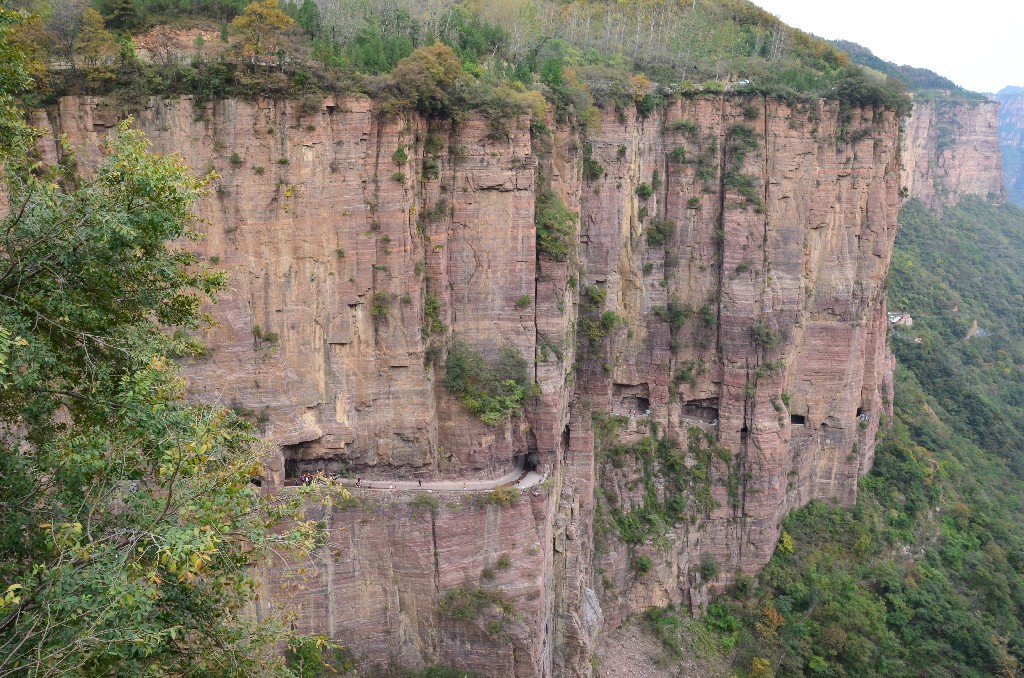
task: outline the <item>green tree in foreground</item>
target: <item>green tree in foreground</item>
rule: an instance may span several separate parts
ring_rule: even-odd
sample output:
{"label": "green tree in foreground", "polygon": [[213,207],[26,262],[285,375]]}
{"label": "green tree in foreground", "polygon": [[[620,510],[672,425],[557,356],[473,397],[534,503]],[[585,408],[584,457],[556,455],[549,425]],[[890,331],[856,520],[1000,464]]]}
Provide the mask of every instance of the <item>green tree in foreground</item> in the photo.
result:
{"label": "green tree in foreground", "polygon": [[271,549],[307,549],[317,544],[317,527],[302,520],[299,494],[283,497],[266,494],[250,481],[260,475],[264,449],[245,423],[218,407],[183,402],[184,385],[170,357],[195,348],[186,331],[206,322],[200,305],[224,287],[225,278],[198,266],[195,256],[167,244],[175,239],[195,239],[193,205],[206,187],[176,158],[153,155],[142,135],[123,124],[109,144],[106,160],[87,177],[31,162],[32,134],[11,115],[10,94],[26,83],[17,52],[8,48],[4,29],[18,17],[0,13],[0,53],[6,57],[0,78],[0,132],[4,139],[0,237],[0,676],[210,676],[291,675],[277,651],[285,620],[277,617],[258,619],[244,611],[256,597],[254,570]]}

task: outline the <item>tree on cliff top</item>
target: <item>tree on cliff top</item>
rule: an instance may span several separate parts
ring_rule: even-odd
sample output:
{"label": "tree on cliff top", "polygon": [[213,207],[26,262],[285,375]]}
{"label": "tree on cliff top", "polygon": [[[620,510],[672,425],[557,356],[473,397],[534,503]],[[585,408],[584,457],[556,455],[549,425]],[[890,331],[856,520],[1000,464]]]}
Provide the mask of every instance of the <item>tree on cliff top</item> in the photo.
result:
{"label": "tree on cliff top", "polygon": [[255,55],[271,52],[277,47],[277,37],[283,31],[293,26],[295,22],[279,8],[277,0],[257,0],[248,5],[242,13],[232,21],[230,25],[233,32],[242,36],[244,49]]}
{"label": "tree on cliff top", "polygon": [[391,75],[391,80],[383,90],[388,100],[384,103],[397,109],[411,107],[425,114],[443,114],[449,112],[451,101],[451,94],[457,82],[463,75],[462,65],[451,48],[441,43],[416,49],[412,54],[400,60]]}
{"label": "tree on cliff top", "polygon": [[272,548],[310,548],[320,536],[314,525],[301,519],[299,494],[282,497],[266,494],[250,481],[260,475],[264,449],[245,423],[223,408],[183,402],[184,384],[170,357],[196,349],[187,331],[207,322],[200,305],[224,287],[225,277],[199,266],[194,255],[167,245],[175,239],[195,239],[193,204],[206,187],[176,158],[150,154],[144,137],[123,124],[109,144],[107,159],[87,177],[33,161],[34,136],[9,105],[10,97],[26,84],[23,56],[6,42],[6,30],[18,17],[0,11],[0,118],[3,212],[0,235],[0,676],[148,675],[211,676],[291,675],[276,651],[286,621],[276,616],[258,621],[241,612],[257,596],[253,570]]}

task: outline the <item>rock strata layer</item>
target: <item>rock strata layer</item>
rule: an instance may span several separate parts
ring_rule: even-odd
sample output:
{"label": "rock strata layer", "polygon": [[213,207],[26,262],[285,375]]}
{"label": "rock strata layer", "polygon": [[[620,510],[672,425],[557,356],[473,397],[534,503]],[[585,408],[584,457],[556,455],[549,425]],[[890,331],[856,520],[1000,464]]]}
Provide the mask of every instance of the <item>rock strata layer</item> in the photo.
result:
{"label": "rock strata layer", "polygon": [[905,128],[902,186],[907,189],[908,194],[921,200],[934,211],[941,212],[943,205],[954,205],[967,195],[1005,199],[999,129],[1000,121],[999,104],[994,102],[968,102],[940,98],[934,102],[916,101]]}
{"label": "rock strata layer", "polygon": [[995,97],[999,104],[999,138],[1003,164],[1003,174],[1009,200],[1020,206],[1024,206],[1024,88],[1011,88],[1007,87]]}
{"label": "rock strata layer", "polygon": [[[301,627],[331,636],[349,647],[362,666],[378,671],[447,664],[495,676],[589,676],[595,643],[635,611],[672,602],[698,609],[739,572],[754,574],[769,560],[785,513],[820,497],[852,504],[858,478],[871,467],[876,432],[889,406],[893,362],[886,348],[885,280],[895,233],[901,183],[899,123],[890,112],[820,102],[794,107],[770,99],[705,97],[674,101],[647,118],[608,110],[585,139],[578,130],[514,119],[505,131],[473,115],[458,123],[380,116],[367,98],[328,99],[324,103],[220,101],[197,109],[189,99],[153,100],[134,117],[158,150],[179,152],[195,169],[218,174],[199,208],[206,237],[194,246],[206,264],[231,273],[231,288],[212,309],[218,323],[206,332],[207,353],[185,365],[193,397],[219,401],[256,421],[275,446],[265,484],[277,490],[306,471],[345,472],[379,478],[478,478],[502,476],[522,457],[548,475],[545,484],[523,495],[358,492],[350,506],[310,510],[328,525],[331,543],[306,563],[268,563],[261,606],[295,608]],[[685,449],[693,428],[725,451],[705,461],[707,501],[661,534],[627,544],[610,518],[666,496],[664,472],[647,478],[642,463],[614,464],[606,449],[652,435]],[[445,353],[455,339],[492,358],[509,346],[527,360],[540,393],[503,425],[486,426],[444,388]],[[118,119],[94,99],[70,98],[34,122],[66,137],[86,167]],[[538,253],[534,213],[539,191],[549,191],[578,216],[567,262]],[[990,172],[953,154],[943,166],[962,191],[988,190]],[[43,157],[57,161],[58,146],[46,142]],[[651,563],[642,577],[634,566],[641,555]],[[914,169],[914,185],[934,180]],[[966,136],[984,137],[980,121]]]}

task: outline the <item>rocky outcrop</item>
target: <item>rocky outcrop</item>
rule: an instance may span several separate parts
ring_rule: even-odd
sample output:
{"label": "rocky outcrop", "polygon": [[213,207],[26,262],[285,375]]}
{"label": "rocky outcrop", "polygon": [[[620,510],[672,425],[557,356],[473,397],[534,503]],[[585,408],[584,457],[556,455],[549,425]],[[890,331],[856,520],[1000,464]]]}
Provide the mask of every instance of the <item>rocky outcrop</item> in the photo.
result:
{"label": "rocky outcrop", "polygon": [[999,119],[999,136],[1003,165],[1003,175],[1009,200],[1020,206],[1024,206],[1024,88],[1006,87],[995,96],[1000,106]]}
{"label": "rocky outcrop", "polygon": [[487,676],[537,676],[550,661],[544,621],[550,604],[551,540],[550,506],[546,493],[539,492],[505,505],[454,493],[364,493],[349,505],[331,510],[312,508],[310,518],[325,520],[331,539],[314,558],[302,563],[276,560],[263,570],[264,592],[257,604],[260,614],[282,607],[296,614],[297,628],[343,641],[371,676],[399,666],[418,671],[436,664],[455,666]]}
{"label": "rocky outcrop", "polygon": [[934,211],[940,212],[944,205],[955,204],[966,195],[1005,199],[1000,149],[999,120],[999,105],[993,102],[967,101],[939,97],[932,101],[915,101],[912,113],[906,123],[903,150],[902,186],[907,189],[909,195],[920,199]]}
{"label": "rocky outcrop", "polygon": [[[627,548],[611,529],[595,562],[594,584],[600,589],[606,623],[617,624],[632,612],[654,605],[684,603],[699,611],[710,590],[727,586],[737,572],[756,573],[772,554],[784,513],[813,499],[834,499],[849,506],[855,499],[857,478],[871,467],[876,429],[888,403],[892,363],[887,354],[884,286],[899,208],[898,121],[886,111],[857,111],[850,143],[836,144],[841,111],[831,102],[793,109],[779,102],[696,99],[669,104],[664,120],[605,117],[593,153],[608,171],[583,193],[585,282],[607,294],[607,305],[626,320],[590,356],[579,391],[599,414],[625,415],[616,441],[630,442],[655,429],[685,450],[691,429],[710,431],[727,453],[704,462],[686,457],[688,467],[705,463],[711,501],[690,513],[690,520]],[[604,462],[599,474],[606,515],[641,510],[653,494],[666,501],[662,467],[645,479],[646,463]],[[721,574],[707,582],[700,570],[710,561]],[[632,566],[641,555],[654,564],[647,574]],[[646,201],[641,183],[657,188]],[[693,504],[699,500],[693,491],[683,499]]]}
{"label": "rocky outcrop", "polygon": [[[197,109],[189,99],[154,100],[134,117],[159,150],[180,152],[192,166],[219,174],[200,208],[206,238],[194,245],[206,264],[230,272],[231,288],[212,309],[217,323],[205,336],[209,352],[185,366],[193,396],[220,401],[257,421],[277,448],[266,470],[269,489],[306,470],[346,471],[372,477],[497,477],[526,455],[549,475],[544,487],[517,498],[358,493],[350,506],[309,510],[328,525],[332,543],[305,563],[268,563],[261,605],[296,609],[302,625],[348,644],[363,665],[383,670],[443,663],[498,676],[589,675],[595,640],[634,611],[674,601],[697,608],[739,572],[754,573],[771,557],[784,513],[818,497],[853,503],[858,479],[872,464],[875,434],[887,406],[892,364],[887,354],[884,285],[900,202],[899,121],[881,109],[844,111],[827,101],[794,108],[773,100],[708,96],[678,100],[644,120],[631,111],[608,111],[586,139],[575,129],[511,120],[505,130],[473,115],[458,123],[378,116],[371,100],[219,102]],[[444,352],[455,337],[487,355],[510,345],[531,363],[541,393],[504,425],[489,427],[465,410],[443,387]],[[687,475],[706,479],[687,488],[688,517],[627,545],[611,516],[627,513],[668,492],[665,470],[638,460],[617,465],[606,450],[656,434],[670,449],[686,450],[691,427],[718,450],[702,461],[681,454]],[[93,99],[67,99],[35,122],[67,137],[83,165],[94,161],[116,117]],[[538,256],[533,212],[539,189],[553,191],[579,218],[568,262]],[[485,601],[474,614],[452,614],[458,595]],[[642,577],[633,566],[641,555],[652,563]],[[57,145],[45,144],[43,156],[56,160]],[[957,177],[985,174],[959,166]]]}

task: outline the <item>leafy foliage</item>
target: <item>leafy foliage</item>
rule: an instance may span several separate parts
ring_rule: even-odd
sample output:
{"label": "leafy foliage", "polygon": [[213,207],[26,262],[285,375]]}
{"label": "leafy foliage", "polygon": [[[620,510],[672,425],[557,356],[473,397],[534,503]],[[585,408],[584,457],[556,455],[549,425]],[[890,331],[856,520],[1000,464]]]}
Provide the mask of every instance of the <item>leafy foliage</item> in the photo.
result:
{"label": "leafy foliage", "polygon": [[666,243],[675,231],[677,225],[672,219],[652,219],[648,226],[647,233],[647,238],[648,244],[654,247],[661,247]]}
{"label": "leafy foliage", "polygon": [[612,520],[622,540],[628,544],[641,544],[650,538],[660,536],[671,526],[704,516],[718,505],[711,495],[711,466],[715,463],[726,463],[731,453],[715,444],[713,433],[693,426],[688,431],[686,448],[680,448],[678,442],[668,437],[659,438],[648,436],[633,444],[616,444],[608,441],[600,451],[600,460],[614,468],[634,466],[641,470],[641,481],[645,491],[642,505],[626,510],[616,506],[602,507]]}
{"label": "leafy foliage", "polygon": [[489,361],[481,354],[457,339],[450,347],[446,366],[445,385],[452,394],[457,396],[462,404],[489,425],[497,425],[505,421],[510,415],[519,411],[523,402],[535,393],[536,388],[529,373],[527,361],[513,347],[505,346],[500,349],[495,360]]}
{"label": "leafy foliage", "polygon": [[244,49],[256,55],[275,51],[277,44],[277,37],[279,33],[293,25],[294,21],[278,7],[277,0],[255,0],[246,7],[242,14],[235,18],[230,24],[231,30],[242,36]]}
{"label": "leafy foliage", "polygon": [[428,294],[424,303],[424,320],[423,331],[424,335],[442,335],[448,330],[441,318],[441,307],[440,300],[435,294]]}
{"label": "leafy foliage", "polygon": [[561,199],[551,190],[538,193],[535,203],[535,222],[537,230],[537,252],[556,261],[567,261],[575,250],[575,224],[577,216],[565,206]]}
{"label": "leafy foliage", "polygon": [[0,453],[0,580],[6,589],[0,609],[0,671],[44,675],[146,675],[160,672],[217,676],[289,674],[273,647],[285,631],[279,616],[256,620],[241,613],[257,592],[252,567],[272,548],[311,548],[319,540],[317,527],[301,519],[302,494],[270,496],[250,482],[261,475],[264,449],[246,424],[224,408],[183,402],[184,385],[170,357],[199,350],[189,333],[207,322],[200,306],[225,287],[224,273],[209,271],[185,250],[167,246],[174,239],[196,239],[192,207],[206,183],[191,176],[178,158],[151,155],[144,138],[124,123],[110,143],[106,160],[88,177],[74,177],[66,169],[42,167],[29,160],[30,139],[22,129],[4,150],[4,192],[14,207],[3,219],[0,265],[0,420],[7,431]]}
{"label": "leafy foliage", "polygon": [[390,313],[390,306],[392,302],[392,295],[385,291],[379,291],[374,293],[371,300],[370,313],[371,317],[381,320],[387,318]]}
{"label": "leafy foliage", "polygon": [[[165,48],[157,64],[142,64],[127,39],[112,53],[109,32],[95,25],[89,40],[78,40],[86,3],[67,0],[43,0],[35,5],[43,19],[19,29],[24,43],[32,46],[41,75],[34,96],[48,99],[68,93],[106,93],[137,104],[145,94],[204,93],[202,101],[225,96],[316,96],[327,90],[364,92],[379,99],[386,114],[409,110],[455,118],[474,108],[494,122],[491,138],[500,139],[511,118],[529,113],[540,130],[549,107],[557,119],[585,127],[596,122],[595,104],[620,110],[633,106],[644,119],[675,96],[770,94],[790,100],[823,96],[903,108],[906,100],[887,96],[888,84],[850,87],[844,82],[865,72],[836,47],[786,25],[746,0],[709,0],[699,3],[532,0],[525,4],[504,0],[420,2],[416,0],[288,0],[281,6],[274,0],[96,0],[94,4],[111,31],[133,31],[183,19],[222,28],[222,42],[196,45],[196,52],[187,56]],[[588,181],[598,178],[598,165],[591,159],[585,163]],[[83,80],[76,68],[83,59],[92,61]],[[72,63],[71,72],[48,64]]]}
{"label": "leafy foliage", "polygon": [[613,329],[622,324],[622,318],[613,310],[603,310],[607,292],[596,286],[586,286],[581,296],[579,307],[579,323],[578,328],[581,337],[586,339],[591,349],[597,348]]}
{"label": "leafy foliage", "polygon": [[903,65],[899,65],[882,59],[873,54],[869,49],[855,43],[843,40],[832,41],[836,47],[847,53],[853,62],[902,81],[909,88],[917,92],[932,90],[943,90],[967,94],[962,89],[950,80],[930,70]]}
{"label": "leafy foliage", "polygon": [[[912,333],[896,329],[892,346],[901,362],[912,370],[925,389],[951,417],[946,424],[993,454],[1005,458],[1018,474],[1024,474],[1024,456],[1019,453],[1024,436],[1024,313],[1024,281],[1020,274],[1024,261],[1024,210],[1010,206],[995,208],[976,199],[967,199],[937,220],[919,201],[909,201],[902,211],[890,282],[891,308],[910,313],[916,318]],[[978,322],[985,335],[966,339],[974,321]]]}
{"label": "leafy foliage", "polygon": [[447,592],[439,603],[439,609],[441,614],[452,619],[466,621],[475,621],[485,614],[492,615],[497,614],[497,619],[493,619],[485,625],[488,633],[491,637],[499,635],[507,622],[511,621],[514,615],[514,606],[500,592],[466,586],[460,586]]}

